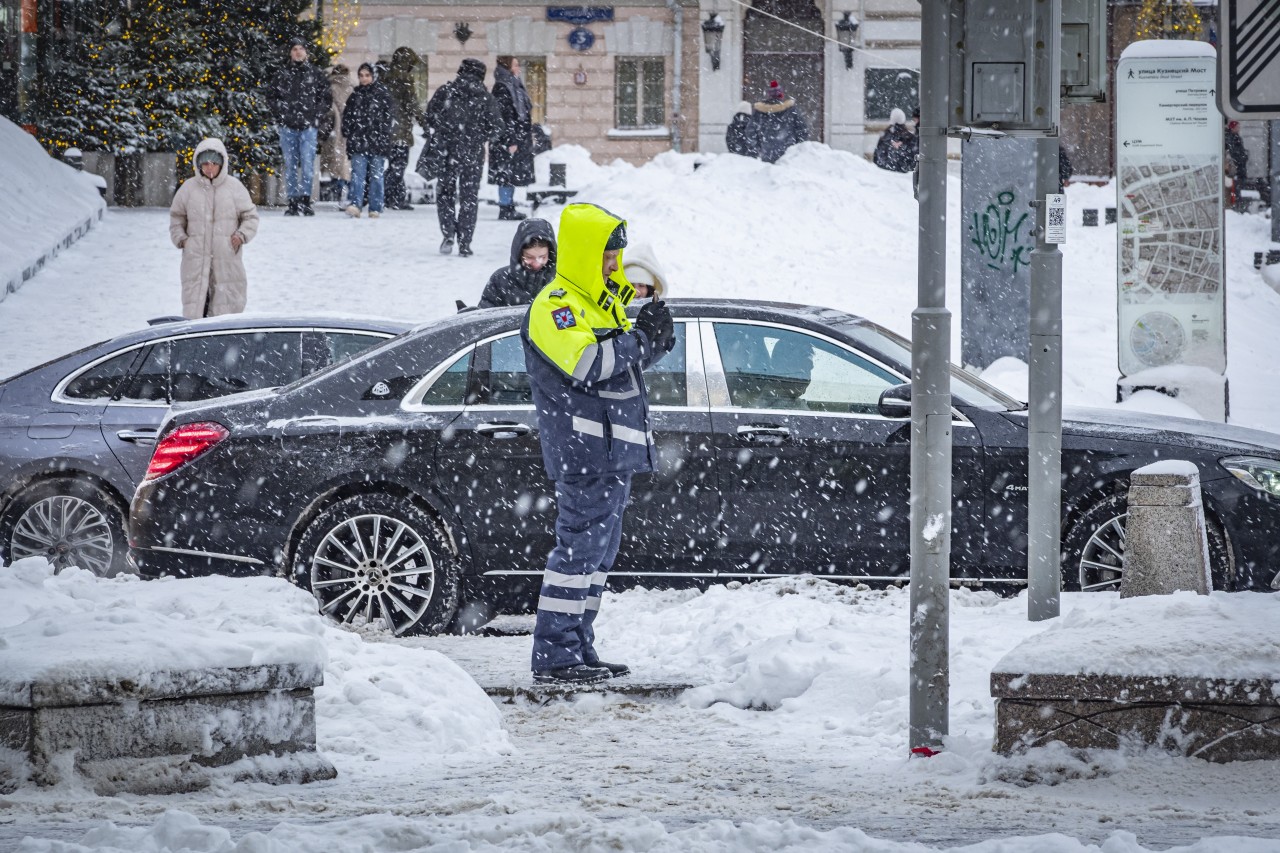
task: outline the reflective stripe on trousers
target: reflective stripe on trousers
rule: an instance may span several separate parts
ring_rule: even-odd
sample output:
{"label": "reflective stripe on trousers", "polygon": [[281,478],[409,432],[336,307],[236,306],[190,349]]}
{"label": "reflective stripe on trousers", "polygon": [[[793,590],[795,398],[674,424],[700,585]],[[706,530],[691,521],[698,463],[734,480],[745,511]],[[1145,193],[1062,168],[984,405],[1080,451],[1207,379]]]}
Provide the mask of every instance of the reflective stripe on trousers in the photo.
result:
{"label": "reflective stripe on trousers", "polygon": [[556,545],[549,556],[540,595],[533,641],[532,668],[534,672],[568,667],[583,663],[584,655],[594,657],[594,635],[592,624],[599,609],[604,586],[619,549],[624,511],[629,495],[631,477],[630,473],[565,478],[556,482],[557,513],[556,526]]}

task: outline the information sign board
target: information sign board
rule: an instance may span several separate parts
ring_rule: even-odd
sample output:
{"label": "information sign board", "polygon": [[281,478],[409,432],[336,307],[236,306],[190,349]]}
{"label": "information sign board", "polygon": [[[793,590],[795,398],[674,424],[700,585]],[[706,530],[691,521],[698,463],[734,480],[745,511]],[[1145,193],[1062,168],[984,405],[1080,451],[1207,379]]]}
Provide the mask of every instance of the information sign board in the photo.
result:
{"label": "information sign board", "polygon": [[1118,356],[1120,373],[1125,376],[1166,364],[1197,365],[1223,373],[1226,367],[1224,295],[1222,121],[1215,104],[1216,55],[1210,45],[1194,42],[1143,41],[1127,47],[1116,69],[1117,122]]}

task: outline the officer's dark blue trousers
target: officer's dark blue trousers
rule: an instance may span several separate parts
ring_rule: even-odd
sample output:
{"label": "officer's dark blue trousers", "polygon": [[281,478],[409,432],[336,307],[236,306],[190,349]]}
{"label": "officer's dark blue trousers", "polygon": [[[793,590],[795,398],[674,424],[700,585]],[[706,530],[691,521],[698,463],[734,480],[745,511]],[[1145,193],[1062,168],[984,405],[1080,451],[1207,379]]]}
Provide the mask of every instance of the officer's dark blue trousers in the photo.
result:
{"label": "officer's dark blue trousers", "polygon": [[556,544],[548,559],[538,605],[532,656],[532,670],[538,672],[569,667],[596,659],[592,624],[599,609],[606,578],[619,550],[624,511],[629,497],[631,473],[566,477],[556,482],[557,515],[556,526]]}

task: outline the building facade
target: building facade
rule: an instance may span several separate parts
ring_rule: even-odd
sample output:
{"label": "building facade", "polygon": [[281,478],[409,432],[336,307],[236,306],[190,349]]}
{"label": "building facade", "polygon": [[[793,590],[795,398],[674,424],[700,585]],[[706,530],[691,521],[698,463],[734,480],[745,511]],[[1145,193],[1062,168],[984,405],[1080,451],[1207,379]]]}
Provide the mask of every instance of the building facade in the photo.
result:
{"label": "building facade", "polygon": [[[664,151],[725,151],[725,131],[741,100],[758,101],[771,80],[777,80],[805,116],[812,138],[849,151],[870,152],[896,106],[909,115],[918,100],[919,6],[916,0],[674,0],[622,0],[609,6],[567,7],[491,1],[447,4],[417,0],[385,0],[360,5],[359,23],[351,32],[338,59],[353,67],[361,61],[388,59],[397,47],[412,47],[427,63],[418,88],[424,101],[438,86],[452,78],[462,57],[475,56],[491,67],[499,54],[519,56],[537,120],[550,131],[554,144],[578,143],[603,162],[617,157],[638,163]],[[855,50],[843,50],[837,42],[840,22],[854,25]],[[723,25],[716,57],[709,49],[704,24]]]}

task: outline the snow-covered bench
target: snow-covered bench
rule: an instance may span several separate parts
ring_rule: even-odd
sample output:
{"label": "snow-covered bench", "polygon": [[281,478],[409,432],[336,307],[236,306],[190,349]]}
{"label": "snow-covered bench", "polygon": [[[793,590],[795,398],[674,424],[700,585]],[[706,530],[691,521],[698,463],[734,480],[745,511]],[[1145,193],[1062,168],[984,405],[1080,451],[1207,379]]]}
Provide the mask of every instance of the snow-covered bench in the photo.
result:
{"label": "snow-covered bench", "polygon": [[71,666],[59,677],[43,677],[29,681],[0,680],[0,744],[22,757],[0,765],[0,791],[29,781],[42,786],[67,782],[73,775],[85,778],[99,794],[189,791],[207,786],[215,778],[293,783],[332,778],[337,774],[329,762],[316,753],[315,709],[312,689],[322,683],[322,670],[310,664],[272,664],[243,667],[209,667],[153,672],[140,679],[120,677],[78,677]]}
{"label": "snow-covered bench", "polygon": [[995,751],[1008,755],[1057,740],[1071,747],[1111,749],[1147,745],[1216,762],[1280,758],[1280,640],[1273,629],[1280,617],[1280,597],[1256,593],[1216,593],[1206,596],[1181,591],[1172,595],[1116,599],[1108,606],[1066,613],[1045,631],[1024,641],[997,664],[991,675],[991,694],[996,700]]}

